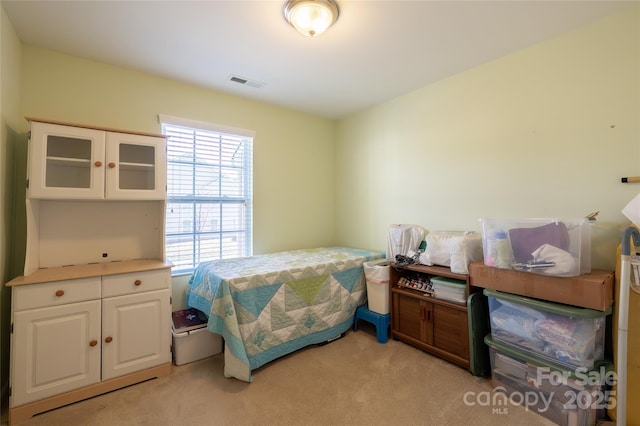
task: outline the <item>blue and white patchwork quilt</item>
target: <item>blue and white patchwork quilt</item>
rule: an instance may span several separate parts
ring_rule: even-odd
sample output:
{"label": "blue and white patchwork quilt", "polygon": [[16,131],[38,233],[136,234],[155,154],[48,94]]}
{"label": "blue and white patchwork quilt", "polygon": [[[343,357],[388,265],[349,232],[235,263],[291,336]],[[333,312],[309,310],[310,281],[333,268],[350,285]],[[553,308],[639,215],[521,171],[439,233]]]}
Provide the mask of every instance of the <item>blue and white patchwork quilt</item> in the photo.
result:
{"label": "blue and white patchwork quilt", "polygon": [[366,302],[366,284],[363,268],[363,262],[384,258],[386,253],[339,247],[331,247],[291,251],[241,258],[204,262],[197,267],[189,281],[188,305],[208,314],[208,330],[223,336],[225,343],[225,376],[247,381],[252,381],[251,371],[277,358],[309,345],[325,342],[345,332],[351,327],[356,308]]}

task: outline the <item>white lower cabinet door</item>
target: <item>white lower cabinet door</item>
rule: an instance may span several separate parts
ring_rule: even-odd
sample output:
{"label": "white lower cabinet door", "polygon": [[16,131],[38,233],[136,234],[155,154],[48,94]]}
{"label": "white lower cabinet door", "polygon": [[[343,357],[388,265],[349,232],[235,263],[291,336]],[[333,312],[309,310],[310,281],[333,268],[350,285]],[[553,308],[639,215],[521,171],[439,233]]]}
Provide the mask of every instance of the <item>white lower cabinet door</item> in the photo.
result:
{"label": "white lower cabinet door", "polygon": [[96,383],[100,382],[101,347],[100,342],[100,300],[14,312],[13,324],[12,347],[11,406],[14,407]]}
{"label": "white lower cabinet door", "polygon": [[102,379],[105,380],[159,365],[171,361],[170,290],[166,289],[103,299],[102,345],[103,349],[102,370]]}

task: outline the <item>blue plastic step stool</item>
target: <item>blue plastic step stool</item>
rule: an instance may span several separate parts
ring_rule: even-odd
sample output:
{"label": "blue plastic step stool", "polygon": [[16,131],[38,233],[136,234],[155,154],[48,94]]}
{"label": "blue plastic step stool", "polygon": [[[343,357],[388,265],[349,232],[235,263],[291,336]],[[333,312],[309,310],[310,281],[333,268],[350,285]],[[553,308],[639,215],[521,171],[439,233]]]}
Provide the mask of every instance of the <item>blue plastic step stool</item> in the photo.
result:
{"label": "blue plastic step stool", "polygon": [[357,331],[358,325],[358,320],[363,320],[375,325],[377,338],[378,343],[385,343],[388,341],[390,324],[390,314],[380,314],[369,310],[367,305],[361,305],[356,310],[354,320],[353,331]]}

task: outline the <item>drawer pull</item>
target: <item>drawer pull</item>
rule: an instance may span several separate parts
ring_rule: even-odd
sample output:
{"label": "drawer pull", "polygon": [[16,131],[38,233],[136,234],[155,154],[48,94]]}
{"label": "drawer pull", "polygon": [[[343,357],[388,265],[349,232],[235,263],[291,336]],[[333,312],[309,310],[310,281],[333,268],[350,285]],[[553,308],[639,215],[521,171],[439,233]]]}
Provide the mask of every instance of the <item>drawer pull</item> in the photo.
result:
{"label": "drawer pull", "polygon": [[112,342],[112,340],[113,340],[111,336],[105,338],[105,342],[108,343]]}
{"label": "drawer pull", "polygon": [[113,169],[114,168],[116,167],[115,163],[111,162],[109,164],[108,162],[108,167]]}
{"label": "drawer pull", "polygon": [[56,291],[55,295],[58,297],[62,297],[64,295],[64,291],[63,290],[60,290]]}
{"label": "drawer pull", "polygon": [[91,340],[90,343],[89,343],[91,347],[92,347],[96,346],[98,342],[96,341],[98,340],[93,339],[95,340]]}
{"label": "drawer pull", "polygon": [[135,280],[134,284],[137,286],[141,285],[142,281],[138,279],[139,280]]}
{"label": "drawer pull", "polygon": [[97,161],[93,164],[97,167],[101,167],[102,166],[102,162],[101,161]]}

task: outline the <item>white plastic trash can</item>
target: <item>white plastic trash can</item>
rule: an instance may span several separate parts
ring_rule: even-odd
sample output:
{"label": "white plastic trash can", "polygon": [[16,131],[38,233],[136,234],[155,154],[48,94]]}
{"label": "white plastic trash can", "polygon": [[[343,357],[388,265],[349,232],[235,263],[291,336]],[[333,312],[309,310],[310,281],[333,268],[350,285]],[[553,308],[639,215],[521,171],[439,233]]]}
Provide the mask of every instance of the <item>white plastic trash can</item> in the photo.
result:
{"label": "white plastic trash can", "polygon": [[370,311],[385,315],[389,313],[389,294],[390,266],[393,260],[387,259],[382,259],[363,263],[367,289],[368,307]]}

